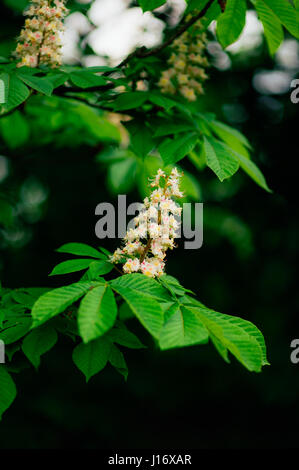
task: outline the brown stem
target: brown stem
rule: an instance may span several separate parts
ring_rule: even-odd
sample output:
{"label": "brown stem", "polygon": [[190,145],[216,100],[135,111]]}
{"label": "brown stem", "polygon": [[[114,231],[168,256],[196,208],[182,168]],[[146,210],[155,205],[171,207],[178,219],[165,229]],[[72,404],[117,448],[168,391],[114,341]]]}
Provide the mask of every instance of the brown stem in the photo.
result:
{"label": "brown stem", "polygon": [[139,58],[143,58],[151,56],[156,54],[168,46],[176,39],[181,36],[184,32],[201,18],[204,16],[214,1],[215,0],[209,0],[203,9],[196,15],[184,24],[179,26],[176,30],[165,42],[154,48],[150,50],[144,51],[142,49],[138,49],[132,53],[118,65],[118,68],[122,68],[134,57]]}
{"label": "brown stem", "polygon": [[143,262],[150,248],[152,240],[153,239],[149,238],[142,254],[141,253],[140,261],[140,265]]}

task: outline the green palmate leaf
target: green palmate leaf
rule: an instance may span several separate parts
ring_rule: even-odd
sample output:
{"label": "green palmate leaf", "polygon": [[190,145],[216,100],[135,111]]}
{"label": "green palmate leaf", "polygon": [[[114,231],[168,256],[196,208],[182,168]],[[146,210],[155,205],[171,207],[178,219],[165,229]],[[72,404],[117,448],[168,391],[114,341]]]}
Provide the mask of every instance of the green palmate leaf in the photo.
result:
{"label": "green palmate leaf", "polygon": [[103,256],[99,251],[92,247],[86,244],[82,243],[77,243],[73,242],[75,243],[68,243],[63,245],[55,251],[58,251],[56,252],[67,253],[72,254],[80,256],[90,256],[88,257],[103,259]]}
{"label": "green palmate leaf", "polygon": [[106,84],[106,79],[100,76],[94,75],[95,74],[87,71],[75,71],[70,74],[70,78],[74,85],[84,89],[87,88],[95,86],[101,86]]}
{"label": "green palmate leaf", "polygon": [[154,297],[148,294],[143,293],[133,288],[125,287],[121,284],[111,283],[111,287],[126,301],[132,311],[146,329],[156,338],[158,338],[163,325],[164,317],[161,307]]}
{"label": "green palmate leaf", "polygon": [[4,323],[4,329],[0,333],[0,339],[7,345],[13,343],[23,337],[29,330],[31,326],[31,318],[27,316],[16,315],[15,317]]}
{"label": "green palmate leaf", "polygon": [[138,0],[138,2],[144,12],[147,11],[151,11],[161,6],[166,3],[167,0]]}
{"label": "green palmate leaf", "polygon": [[114,270],[114,265],[108,261],[93,261],[89,266],[89,272],[92,279],[107,274],[112,271],[113,268]]}
{"label": "green palmate leaf", "polygon": [[86,294],[86,295],[81,302],[78,314],[78,320],[79,332],[84,342],[86,343],[101,336],[111,328],[115,322],[117,314],[117,306],[111,289],[107,284],[96,287]]}
{"label": "green palmate leaf", "polygon": [[3,414],[10,406],[13,402],[15,398],[17,393],[15,384],[12,378],[3,365],[0,365],[0,421]]}
{"label": "green palmate leaf", "polygon": [[34,366],[36,368],[38,368],[40,364],[40,357],[49,350],[56,344],[57,340],[57,334],[54,328],[47,326],[43,326],[34,330],[28,335],[24,339],[22,345],[22,349],[24,353],[29,360]]}
{"label": "green palmate leaf", "polygon": [[229,351],[250,371],[260,372],[262,366],[266,364],[265,355],[261,341],[260,333],[258,329],[248,322],[244,324],[242,319],[219,313],[203,307],[190,307],[190,310],[196,314],[205,326],[209,332],[214,338],[214,343],[223,357],[227,360],[227,354],[225,350]]}
{"label": "green palmate leaf", "polygon": [[55,289],[41,296],[35,303],[32,310],[33,324],[33,328],[41,325],[50,319],[63,312],[68,307],[89,291],[90,288],[99,285],[98,282],[91,282],[83,281]]}
{"label": "green palmate leaf", "polygon": [[109,166],[108,171],[107,179],[109,188],[114,194],[123,194],[129,192],[135,184],[135,178],[137,166],[137,162],[135,158],[128,158],[119,162],[113,163]]}
{"label": "green palmate leaf", "polygon": [[209,334],[204,324],[192,309],[187,306],[183,306],[177,303],[176,302],[166,313],[166,320],[160,335],[159,342],[161,349],[167,349],[205,343],[208,341]]}
{"label": "green palmate leaf", "polygon": [[177,136],[173,139],[167,138],[159,145],[158,149],[160,153],[165,165],[172,164],[176,163],[187,155],[195,146],[198,140],[198,134],[193,132]]}
{"label": "green palmate leaf", "polygon": [[270,53],[272,55],[276,52],[282,42],[284,38],[284,34],[280,19],[278,18],[264,1],[265,0],[257,0],[255,3],[255,7],[257,11],[259,18],[263,25],[265,37],[266,38]]}
{"label": "green palmate leaf", "polygon": [[91,259],[73,259],[61,263],[54,267],[54,268],[50,274],[49,273],[50,276],[55,275],[59,275],[66,274],[83,270],[84,269],[88,268],[92,261]]}
{"label": "green palmate leaf", "polygon": [[120,94],[116,99],[113,104],[113,109],[116,111],[128,110],[130,109],[137,108],[143,104],[147,99],[149,95],[145,92],[137,91],[135,92],[128,92]]}
{"label": "green palmate leaf", "polygon": [[111,345],[111,348],[109,357],[109,361],[112,366],[122,375],[124,376],[125,380],[127,380],[128,374],[128,368],[124,358],[123,354],[115,345]]}
{"label": "green palmate leaf", "polygon": [[264,189],[269,192],[273,192],[272,191],[268,186],[266,182],[265,178],[262,173],[252,160],[249,159],[238,153],[234,152],[234,154],[238,160],[241,167],[258,185]]}
{"label": "green palmate leaf", "polygon": [[5,93],[7,97],[6,101],[4,105],[0,105],[0,109],[3,113],[11,110],[23,103],[30,96],[30,92],[28,88],[18,77],[14,75],[10,75],[7,84]]}
{"label": "green palmate leaf", "polygon": [[245,25],[246,15],[246,0],[227,0],[225,10],[220,16],[217,22],[217,36],[220,43],[225,48],[237,40],[241,33]]}
{"label": "green palmate leaf", "polygon": [[0,132],[7,146],[11,149],[15,149],[25,144],[28,140],[30,132],[28,123],[19,111],[15,111],[15,112],[8,116],[1,118],[0,123]]}
{"label": "green palmate leaf", "polygon": [[81,343],[74,349],[73,354],[73,360],[76,365],[81,372],[85,375],[87,383],[90,378],[102,370],[106,365],[108,361],[110,354],[112,344],[104,338],[99,338],[93,341],[92,341],[87,344]]}
{"label": "green palmate leaf", "polygon": [[207,166],[208,166],[212,169],[219,179],[221,181],[233,175],[239,168],[239,164],[232,152],[226,145],[217,140],[212,138],[208,138],[204,136],[204,143],[203,145],[205,153]]}
{"label": "green palmate leaf", "polygon": [[114,342],[122,346],[133,349],[140,349],[145,348],[145,347],[137,337],[137,336],[130,331],[125,328],[114,328],[108,332],[107,337],[111,339]]}
{"label": "green palmate leaf", "polygon": [[294,8],[288,0],[262,0],[271,11],[275,15],[279,22],[281,22],[291,34],[297,38],[299,38],[299,25],[297,13]]}
{"label": "green palmate leaf", "polygon": [[29,86],[35,90],[40,92],[50,97],[53,91],[53,84],[47,78],[43,77],[38,77],[24,73],[18,72],[17,75],[25,84]]}

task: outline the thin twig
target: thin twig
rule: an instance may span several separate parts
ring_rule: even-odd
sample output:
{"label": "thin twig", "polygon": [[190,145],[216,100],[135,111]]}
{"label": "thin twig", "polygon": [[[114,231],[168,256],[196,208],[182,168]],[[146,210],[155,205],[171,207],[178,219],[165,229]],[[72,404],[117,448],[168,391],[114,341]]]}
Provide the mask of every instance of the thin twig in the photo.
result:
{"label": "thin twig", "polygon": [[156,54],[168,46],[176,39],[181,36],[184,32],[201,18],[204,16],[214,1],[215,0],[209,0],[203,9],[196,15],[184,24],[179,26],[173,34],[164,42],[158,46],[152,49],[144,51],[143,48],[138,49],[133,52],[125,59],[118,65],[118,69],[124,67],[133,57],[139,58],[143,58],[151,56]]}

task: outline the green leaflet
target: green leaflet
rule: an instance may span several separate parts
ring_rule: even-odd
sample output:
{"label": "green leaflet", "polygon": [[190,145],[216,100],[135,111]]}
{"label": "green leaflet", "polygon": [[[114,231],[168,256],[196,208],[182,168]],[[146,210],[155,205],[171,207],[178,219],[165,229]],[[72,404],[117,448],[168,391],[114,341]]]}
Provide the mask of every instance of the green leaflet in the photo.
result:
{"label": "green leaflet", "polygon": [[239,167],[239,163],[233,155],[229,148],[221,142],[217,140],[212,138],[208,138],[204,136],[204,149],[206,157],[206,161],[207,165],[212,169],[219,179],[221,181],[233,175],[237,171]]}
{"label": "green leaflet", "polygon": [[177,162],[186,156],[195,146],[198,140],[198,134],[194,132],[189,132],[182,135],[175,136],[174,139],[167,138],[162,141],[158,148],[165,165],[173,164]]}
{"label": "green leaflet", "polygon": [[17,394],[16,387],[12,378],[3,365],[0,365],[0,421],[1,421],[3,413],[8,409],[13,402]]}
{"label": "green leaflet", "polygon": [[142,294],[147,294],[160,302],[166,302],[171,299],[168,293],[160,284],[157,280],[148,277],[140,273],[133,273],[124,275],[115,279],[110,283],[111,287],[117,289],[118,287],[134,289]]}
{"label": "green leaflet", "polygon": [[6,101],[4,105],[0,104],[0,109],[2,113],[7,112],[15,108],[21,104],[26,101],[30,94],[30,92],[28,88],[17,76],[13,74],[9,75],[4,73],[5,77],[0,76],[3,81],[4,78],[5,87],[5,91]]}
{"label": "green leaflet", "polygon": [[145,347],[137,337],[137,336],[130,331],[125,328],[121,327],[123,328],[114,328],[110,330],[107,334],[107,338],[111,339],[113,342],[125,347],[133,349],[141,349],[145,348]]}
{"label": "green leaflet", "polygon": [[124,376],[125,380],[127,380],[128,374],[128,368],[126,363],[122,352],[113,344],[112,343],[109,357],[109,361],[112,366],[122,375]]}
{"label": "green leaflet", "polygon": [[57,340],[57,334],[54,328],[47,326],[43,326],[30,332],[24,339],[22,345],[22,349],[24,353],[29,360],[34,366],[36,368],[38,368],[40,364],[40,357],[49,350],[56,344]]}
{"label": "green leaflet", "polygon": [[106,365],[108,361],[110,354],[112,344],[104,338],[99,338],[93,341],[92,341],[87,344],[82,343],[77,346],[76,347],[73,352],[73,361],[80,371],[84,374],[86,378],[87,383],[90,379],[90,378],[102,370]]}
{"label": "green leaflet", "polygon": [[209,334],[204,324],[189,306],[183,306],[175,303],[166,313],[168,318],[167,318],[160,335],[159,342],[161,349],[167,349],[205,343],[208,341]]}
{"label": "green leaflet", "polygon": [[143,104],[147,100],[148,96],[149,95],[145,92],[138,91],[134,92],[128,92],[120,94],[113,103],[113,109],[116,111],[120,111],[127,110],[135,108],[137,108]]}
{"label": "green leaflet", "polygon": [[247,158],[242,155],[235,152],[232,153],[236,156],[238,160],[241,167],[258,185],[264,189],[269,192],[273,192],[272,191],[268,186],[266,182],[265,178],[262,173],[253,161]]}
{"label": "green leaflet", "polygon": [[56,252],[67,253],[82,256],[88,256],[93,258],[97,258],[104,259],[105,257],[99,251],[92,247],[86,244],[82,243],[78,243],[74,242],[75,243],[68,243],[63,245],[55,251],[58,251]]}
{"label": "green leaflet", "polygon": [[55,289],[41,296],[35,303],[32,310],[33,324],[33,328],[41,325],[50,319],[65,311],[66,308],[76,301],[86,293],[87,293],[89,289],[97,285],[97,282],[89,282],[80,282]]}
{"label": "green leaflet", "polygon": [[241,33],[245,25],[246,15],[246,0],[227,0],[225,10],[218,19],[217,24],[217,36],[220,43],[225,48],[237,40]]}
{"label": "green leaflet", "polygon": [[30,75],[27,73],[18,72],[17,75],[25,84],[29,86],[33,89],[42,93],[50,97],[53,91],[53,84],[45,77],[37,77],[33,75]]}
{"label": "green leaflet", "polygon": [[245,321],[237,317],[222,314],[203,307],[189,307],[196,314],[197,314],[209,332],[215,336],[218,346],[218,350],[225,359],[226,355],[225,349],[229,350],[249,371],[260,372],[263,365],[267,364],[265,357],[265,350],[262,336],[257,328],[249,322],[243,323]]}
{"label": "green leaflet", "polygon": [[50,276],[57,275],[61,275],[75,272],[83,270],[89,267],[93,260],[89,259],[71,259],[73,260],[69,260],[62,262],[55,266],[51,273],[49,274]]}
{"label": "green leaflet", "polygon": [[290,33],[298,39],[299,37],[299,26],[298,17],[296,11],[289,1],[285,0],[262,0],[266,5],[273,13],[276,17],[286,28]]}
{"label": "green leaflet", "polygon": [[106,84],[106,79],[100,76],[94,75],[95,74],[84,70],[80,70],[70,73],[70,78],[74,85],[84,89],[89,88],[95,86],[101,86]]}
{"label": "green leaflet", "polygon": [[265,37],[269,48],[270,54],[273,55],[277,50],[282,42],[284,38],[284,34],[280,19],[277,17],[269,7],[264,0],[257,0],[255,3],[255,7],[257,11],[259,18],[263,25]]}
{"label": "green leaflet", "polygon": [[4,323],[4,329],[0,333],[0,338],[6,345],[11,344],[15,342],[24,336],[29,330],[31,326],[31,318],[27,316],[21,315],[15,315],[14,318],[9,319],[8,321]]}
{"label": "green leaflet", "polygon": [[102,335],[113,326],[117,315],[117,306],[111,289],[107,284],[96,287],[87,293],[81,302],[78,313],[78,320],[79,332],[84,342],[87,343],[92,340],[93,340]]}
{"label": "green leaflet", "polygon": [[125,286],[120,283],[113,283],[112,281],[111,286],[116,292],[120,294],[122,298],[126,301],[132,311],[146,329],[156,338],[158,338],[163,325],[163,312],[159,304],[151,295],[143,293],[135,289]]}
{"label": "green leaflet", "polygon": [[108,261],[102,260],[100,261],[92,261],[90,265],[89,264],[89,269],[88,274],[90,274],[89,278],[94,279],[98,278],[98,276],[102,276],[109,273],[114,267],[114,265]]}

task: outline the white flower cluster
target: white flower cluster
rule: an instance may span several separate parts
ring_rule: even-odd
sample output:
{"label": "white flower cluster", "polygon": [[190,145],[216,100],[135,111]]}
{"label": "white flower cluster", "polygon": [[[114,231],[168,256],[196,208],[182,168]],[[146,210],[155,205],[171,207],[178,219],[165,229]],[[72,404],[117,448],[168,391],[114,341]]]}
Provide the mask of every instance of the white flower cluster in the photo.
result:
{"label": "white flower cluster", "polygon": [[202,84],[208,77],[205,71],[209,64],[205,54],[207,39],[206,35],[202,30],[202,25],[199,20],[191,29],[185,32],[173,42],[173,51],[167,63],[171,66],[168,69],[163,71],[158,84],[162,92],[168,94],[174,94],[179,93],[189,101],[195,101],[199,95],[203,95],[204,91]]}
{"label": "white flower cluster", "polygon": [[158,277],[164,274],[166,250],[175,248],[175,243],[174,239],[178,236],[178,232],[181,222],[181,212],[182,208],[176,204],[172,197],[183,198],[183,194],[179,188],[179,182],[181,175],[175,167],[168,176],[160,168],[150,185],[154,189],[149,198],[145,198],[143,204],[142,208],[138,215],[134,218],[135,228],[129,229],[124,239],[124,244],[123,248],[118,248],[110,258],[113,263],[123,263],[123,273],[140,272],[150,277]]}
{"label": "white flower cluster", "polygon": [[61,33],[63,30],[63,20],[68,11],[64,4],[64,0],[34,0],[24,14],[29,17],[25,22],[25,26],[22,30],[18,40],[18,44],[15,53],[16,57],[21,61],[18,64],[19,67],[25,66],[36,67],[41,64],[45,64],[56,67],[62,64],[61,45]]}

